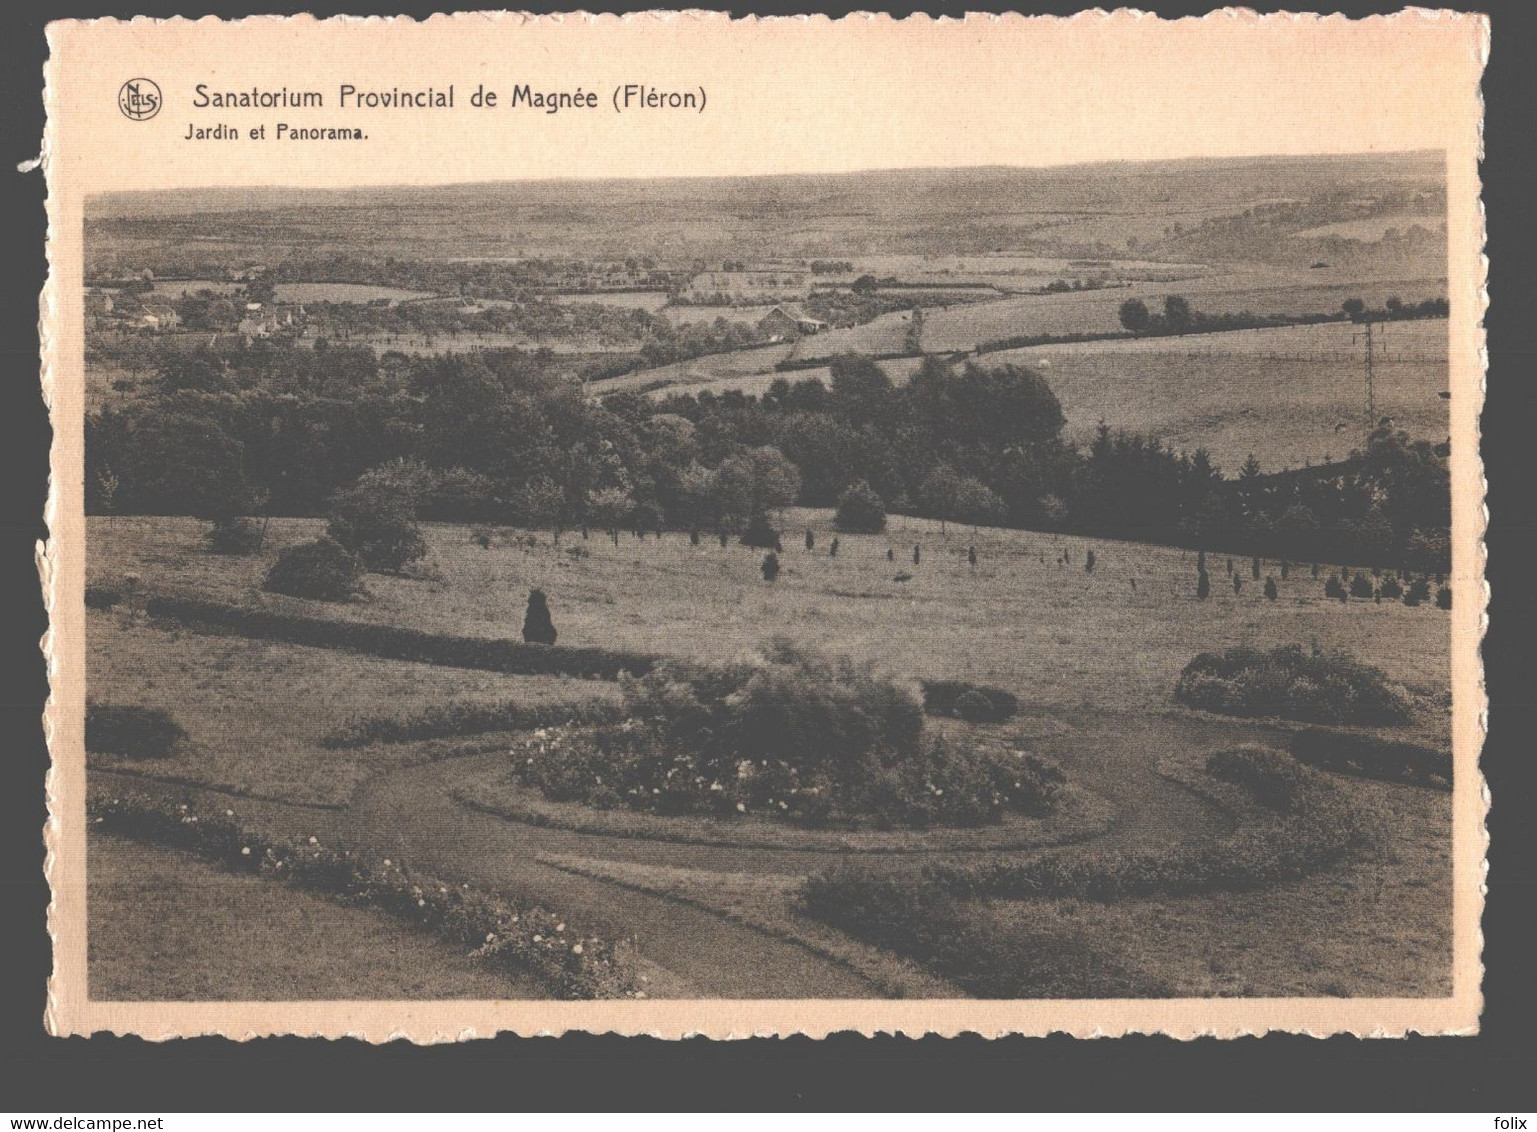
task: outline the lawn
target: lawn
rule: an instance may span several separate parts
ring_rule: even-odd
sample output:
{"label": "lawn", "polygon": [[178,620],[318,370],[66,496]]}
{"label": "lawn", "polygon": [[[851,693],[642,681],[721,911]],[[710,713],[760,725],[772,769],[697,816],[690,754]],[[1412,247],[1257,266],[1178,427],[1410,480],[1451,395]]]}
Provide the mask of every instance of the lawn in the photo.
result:
{"label": "lawn", "polygon": [[[870,663],[885,673],[917,679],[968,679],[1012,690],[1030,710],[1145,711],[1168,706],[1175,678],[1194,654],[1240,645],[1271,646],[1293,642],[1345,649],[1382,667],[1393,680],[1444,699],[1449,685],[1450,624],[1446,613],[1432,607],[1331,601],[1305,568],[1292,571],[1272,603],[1250,579],[1235,596],[1220,557],[1211,560],[1217,584],[1207,602],[1195,601],[1195,554],[1181,549],[991,528],[951,528],[947,538],[933,521],[894,517],[886,535],[841,535],[838,557],[826,554],[834,533],[827,511],[795,510],[786,513],[784,571],[774,584],[760,577],[761,552],[708,540],[694,548],[684,534],[611,541],[595,531],[587,541],[568,531],[559,549],[541,532],[536,544],[479,546],[464,526],[434,523],[423,528],[436,581],[369,575],[372,601],[342,605],[261,594],[259,581],[279,548],[319,534],[317,520],[275,520],[262,556],[221,557],[198,550],[202,525],[193,520],[152,518],[90,519],[92,582],[135,571],[159,589],[322,616],[385,623],[468,636],[517,637],[529,588],[545,589],[562,644],[604,646],[710,660],[730,659],[777,633]],[[350,712],[392,705],[398,693],[388,688],[332,697]],[[501,687],[460,683],[494,678],[455,671],[453,687]],[[274,679],[291,679],[288,661],[273,658]],[[808,526],[817,534],[817,550],[803,550],[801,534]],[[1098,563],[1091,575],[1082,566],[1091,547]],[[980,565],[967,566],[967,548],[975,545]],[[910,562],[914,543],[922,546],[922,565]],[[574,544],[588,552],[575,560],[565,552]],[[184,695],[185,680],[162,694]],[[1072,565],[1056,564],[1064,548]]]}
{"label": "lawn", "polygon": [[614,686],[555,677],[513,676],[387,660],[318,648],[200,633],[181,627],[128,621],[120,612],[91,612],[88,617],[88,665],[90,696],[98,701],[158,707],[168,711],[189,734],[172,758],[132,760],[92,753],[92,767],[162,776],[258,796],[301,802],[343,803],[363,777],[441,753],[446,744],[380,744],[348,749],[328,749],[320,744],[326,733],[357,716],[406,716],[443,702],[552,704],[615,694]]}
{"label": "lawn", "polygon": [[478,963],[463,950],[402,925],[385,914],[351,906],[260,877],[235,875],[183,853],[110,836],[92,836],[88,848],[88,989],[93,1001],[269,1001],[359,999],[511,999],[548,997],[548,989],[531,976],[514,978]]}
{"label": "lawn", "polygon": [[975,911],[996,931],[1037,934],[1067,927],[1147,982],[1165,985],[1181,996],[1439,997],[1451,994],[1451,803],[1445,792],[1333,775],[1329,779],[1360,811],[1376,814],[1380,840],[1374,849],[1309,878],[1256,891],[1103,903],[1064,900],[983,902]]}

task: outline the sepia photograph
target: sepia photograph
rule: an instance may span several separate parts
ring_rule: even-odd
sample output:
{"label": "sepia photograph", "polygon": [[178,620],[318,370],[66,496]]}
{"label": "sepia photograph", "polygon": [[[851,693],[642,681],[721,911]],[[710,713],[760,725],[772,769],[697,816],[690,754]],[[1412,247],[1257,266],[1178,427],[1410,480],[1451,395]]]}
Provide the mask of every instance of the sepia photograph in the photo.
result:
{"label": "sepia photograph", "polygon": [[[558,1017],[620,1018],[640,1032],[673,1032],[645,1010],[672,1002],[678,1031],[754,1029],[752,1002],[779,1003],[777,1032],[884,1023],[945,1029],[1110,1028],[1476,1030],[1482,826],[1477,639],[1482,618],[1476,148],[1478,20],[1413,18],[1280,27],[1252,15],[1242,27],[1078,22],[1079,54],[1051,62],[1031,22],[667,26],[670,44],[701,65],[628,72],[618,48],[644,25],[496,27],[519,54],[590,35],[614,63],[546,81],[472,67],[464,42],[415,72],[327,68],[326,35],[409,48],[445,28],[305,24],[306,47],[290,66],[207,67],[170,45],[269,35],[255,24],[170,27],[92,85],[90,120],[178,156],[167,170],[119,176],[87,126],[60,130],[50,155],[79,227],[54,228],[55,428],[68,416],[58,505],[79,514],[53,594],[54,647],[71,650],[54,690],[55,809],[56,919],[80,947],[55,973],[91,1030],[284,1032],[322,1003],[345,1033],[434,1004],[418,1038]],[[891,103],[844,165],[829,160],[860,101],[785,116],[741,97],[787,50],[863,40],[901,48],[847,83],[888,100],[900,58],[976,49],[965,100],[993,123],[953,144]],[[450,159],[403,177],[391,131],[491,117],[579,138],[527,168]],[[1244,105],[1287,104],[1239,135],[1214,77],[1192,88],[1167,74],[1178,55],[1215,59],[1238,33],[1266,43]],[[1442,111],[1424,116],[1329,104],[1362,58],[1397,82],[1430,82],[1412,59],[1445,50]],[[655,131],[727,129],[754,162],[696,160],[712,136],[644,135],[641,168],[595,161],[598,118]],[[1075,87],[1076,114],[1009,122],[1010,47]],[[53,81],[67,97],[71,71],[118,41],[110,24],[72,30]],[[1121,42],[1158,57],[1158,76],[1130,88],[1094,63]],[[473,146],[476,126],[454,126],[411,148]],[[622,1004],[625,1015],[558,1015],[562,1003]],[[1217,117],[1218,146],[1194,138],[1197,102]],[[764,47],[714,74],[718,56]]]}

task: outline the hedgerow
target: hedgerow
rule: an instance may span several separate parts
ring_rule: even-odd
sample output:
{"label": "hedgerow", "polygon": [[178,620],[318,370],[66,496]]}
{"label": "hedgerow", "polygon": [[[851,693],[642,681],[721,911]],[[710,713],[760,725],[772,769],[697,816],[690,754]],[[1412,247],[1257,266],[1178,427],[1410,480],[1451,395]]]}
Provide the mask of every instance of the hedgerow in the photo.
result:
{"label": "hedgerow", "polygon": [[322,736],[321,745],[330,748],[356,747],[378,742],[403,742],[505,731],[522,731],[576,724],[590,725],[616,722],[623,716],[619,706],[605,701],[580,701],[575,703],[530,705],[513,702],[498,704],[453,703],[431,706],[418,714],[406,717],[374,716],[350,721]]}
{"label": "hedgerow", "polygon": [[[924,711],[931,715],[954,716],[977,722],[1002,722],[1018,712],[1018,700],[1012,693],[999,688],[962,681],[924,681],[922,685]],[[973,697],[964,705],[960,702],[967,696]]]}
{"label": "hedgerow", "polygon": [[260,875],[381,910],[457,944],[474,946],[476,956],[513,971],[531,971],[561,997],[575,999],[643,997],[629,946],[569,931],[563,919],[541,908],[522,905],[462,885],[454,886],[410,869],[405,863],[321,844],[317,837],[281,838],[243,826],[232,809],[219,811],[142,795],[108,795],[89,796],[86,809],[94,829],[189,851],[237,872]]}
{"label": "hedgerow", "polygon": [[1330,770],[1392,780],[1408,780],[1449,788],[1452,782],[1453,766],[1450,752],[1401,741],[1390,740],[1374,735],[1320,728],[1310,728],[1298,732],[1291,738],[1290,751],[1298,762]]}
{"label": "hedgerow", "polygon": [[1409,703],[1403,693],[1391,685],[1383,672],[1342,653],[1306,653],[1300,646],[1292,645],[1266,651],[1243,647],[1217,654],[1207,653],[1195,657],[1181,673],[1174,691],[1175,700],[1198,709],[1244,717],[1278,717],[1306,722],[1378,725],[1406,723],[1410,717]]}
{"label": "hedgerow", "polygon": [[549,674],[616,681],[621,673],[644,674],[655,661],[651,655],[593,647],[551,646],[506,639],[462,637],[373,623],[324,619],[254,607],[233,605],[182,596],[161,596],[149,599],[146,609],[151,616],[186,622],[252,638],[278,640],[309,646],[345,649],[393,659],[514,674]]}

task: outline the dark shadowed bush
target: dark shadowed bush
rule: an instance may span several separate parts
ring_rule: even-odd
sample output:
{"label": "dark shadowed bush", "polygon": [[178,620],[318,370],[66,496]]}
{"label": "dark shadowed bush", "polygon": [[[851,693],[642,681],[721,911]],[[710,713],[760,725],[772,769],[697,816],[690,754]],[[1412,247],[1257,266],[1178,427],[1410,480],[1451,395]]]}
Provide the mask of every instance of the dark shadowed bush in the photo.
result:
{"label": "dark shadowed bush", "polygon": [[1380,582],[1377,592],[1382,599],[1399,600],[1403,594],[1403,587],[1396,577],[1389,575]]}
{"label": "dark shadowed bush", "polygon": [[134,759],[164,758],[173,754],[177,743],[186,738],[186,731],[163,710],[139,706],[88,703],[85,722],[86,749]]}
{"label": "dark shadowed bush", "polygon": [[1375,596],[1377,592],[1371,578],[1363,573],[1354,576],[1349,585],[1349,592],[1352,597],[1369,600]]}
{"label": "dark shadowed bush", "polygon": [[122,601],[124,596],[121,590],[115,587],[88,585],[85,587],[84,600],[87,608],[101,610],[111,609]]}
{"label": "dark shadowed bush", "polygon": [[1295,644],[1266,651],[1240,647],[1218,654],[1200,654],[1186,666],[1175,687],[1174,699],[1196,709],[1247,717],[1277,717],[1309,722],[1380,725],[1405,723],[1410,719],[1409,703],[1380,670],[1340,653],[1311,655]]}
{"label": "dark shadowed bush", "polygon": [[263,525],[255,519],[235,517],[215,521],[203,538],[212,553],[230,555],[244,555],[256,553],[263,539]]}
{"label": "dark shadowed bush", "polygon": [[[1014,716],[1018,710],[1018,699],[1011,693],[999,688],[962,681],[926,681],[922,683],[924,709],[929,715],[956,716],[972,722],[1000,722]],[[963,711],[961,700],[967,698],[967,705]]]}
{"label": "dark shadowed bush", "polygon": [[834,521],[836,527],[841,531],[855,533],[879,533],[885,530],[887,518],[884,503],[864,480],[848,487],[840,497]]}
{"label": "dark shadowed bush", "polygon": [[774,550],[780,543],[780,534],[772,525],[767,515],[760,513],[752,517],[739,537],[742,545],[759,549]]}
{"label": "dark shadowed bush", "polygon": [[202,626],[247,637],[278,640],[319,647],[345,649],[393,659],[514,674],[546,674],[615,680],[624,672],[643,675],[654,661],[651,655],[591,647],[527,644],[519,640],[454,636],[374,623],[341,621],[175,596],[152,597],[145,606],[149,615]]}
{"label": "dark shadowed bush", "polygon": [[1450,788],[1452,780],[1452,760],[1449,752],[1406,742],[1390,740],[1374,735],[1310,727],[1292,736],[1290,748],[1292,754],[1299,762],[1334,771],[1359,774],[1389,780],[1407,780]]}
{"label": "dark shadowed bush", "polygon": [[1347,597],[1348,593],[1345,585],[1338,576],[1331,574],[1325,581],[1325,593],[1328,598],[1343,599]]}
{"label": "dark shadowed bush", "polygon": [[415,505],[408,493],[369,485],[360,485],[335,496],[326,534],[356,555],[370,572],[396,573],[426,554],[426,545],[415,522]]}
{"label": "dark shadowed bush", "polygon": [[357,557],[333,539],[323,537],[314,541],[286,548],[268,572],[264,584],[266,591],[297,597],[328,601],[349,601],[365,593],[362,581],[363,565]]}

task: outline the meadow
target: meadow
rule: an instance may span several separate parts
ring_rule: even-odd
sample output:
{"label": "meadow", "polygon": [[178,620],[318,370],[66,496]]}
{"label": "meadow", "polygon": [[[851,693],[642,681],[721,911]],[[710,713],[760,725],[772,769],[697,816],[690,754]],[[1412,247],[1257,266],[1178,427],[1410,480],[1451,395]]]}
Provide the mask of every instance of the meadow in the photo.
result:
{"label": "meadow", "polygon": [[[321,533],[322,520],[273,519],[262,556],[212,556],[201,549],[201,524],[189,519],[92,518],[89,578],[96,583],[136,571],[162,591],[468,636],[516,636],[530,587],[546,590],[562,644],[593,645],[709,660],[727,660],[776,633],[837,650],[887,672],[917,679],[966,679],[1002,686],[1040,710],[1136,711],[1165,707],[1179,670],[1195,654],[1244,644],[1317,643],[1371,658],[1396,680],[1424,690],[1449,687],[1447,620],[1437,609],[1330,600],[1306,569],[1293,570],[1272,604],[1252,582],[1235,596],[1222,573],[1209,601],[1195,601],[1195,554],[1188,550],[1032,532],[951,526],[945,537],[936,521],[894,517],[885,535],[840,535],[839,554],[830,558],[830,512],[792,509],[785,516],[784,573],[771,585],[760,577],[761,552],[707,540],[694,548],[686,535],[586,539],[569,531],[558,548],[547,531],[483,549],[460,524],[425,524],[430,577],[368,576],[371,601],[331,606],[260,592],[260,579],[280,549]],[[801,534],[813,529],[819,549],[803,551]],[[1087,549],[1097,554],[1092,575],[1082,568]],[[923,565],[911,566],[913,544],[922,546]],[[965,560],[972,545],[980,560],[974,569]],[[1064,549],[1073,565],[1057,564]]]}

